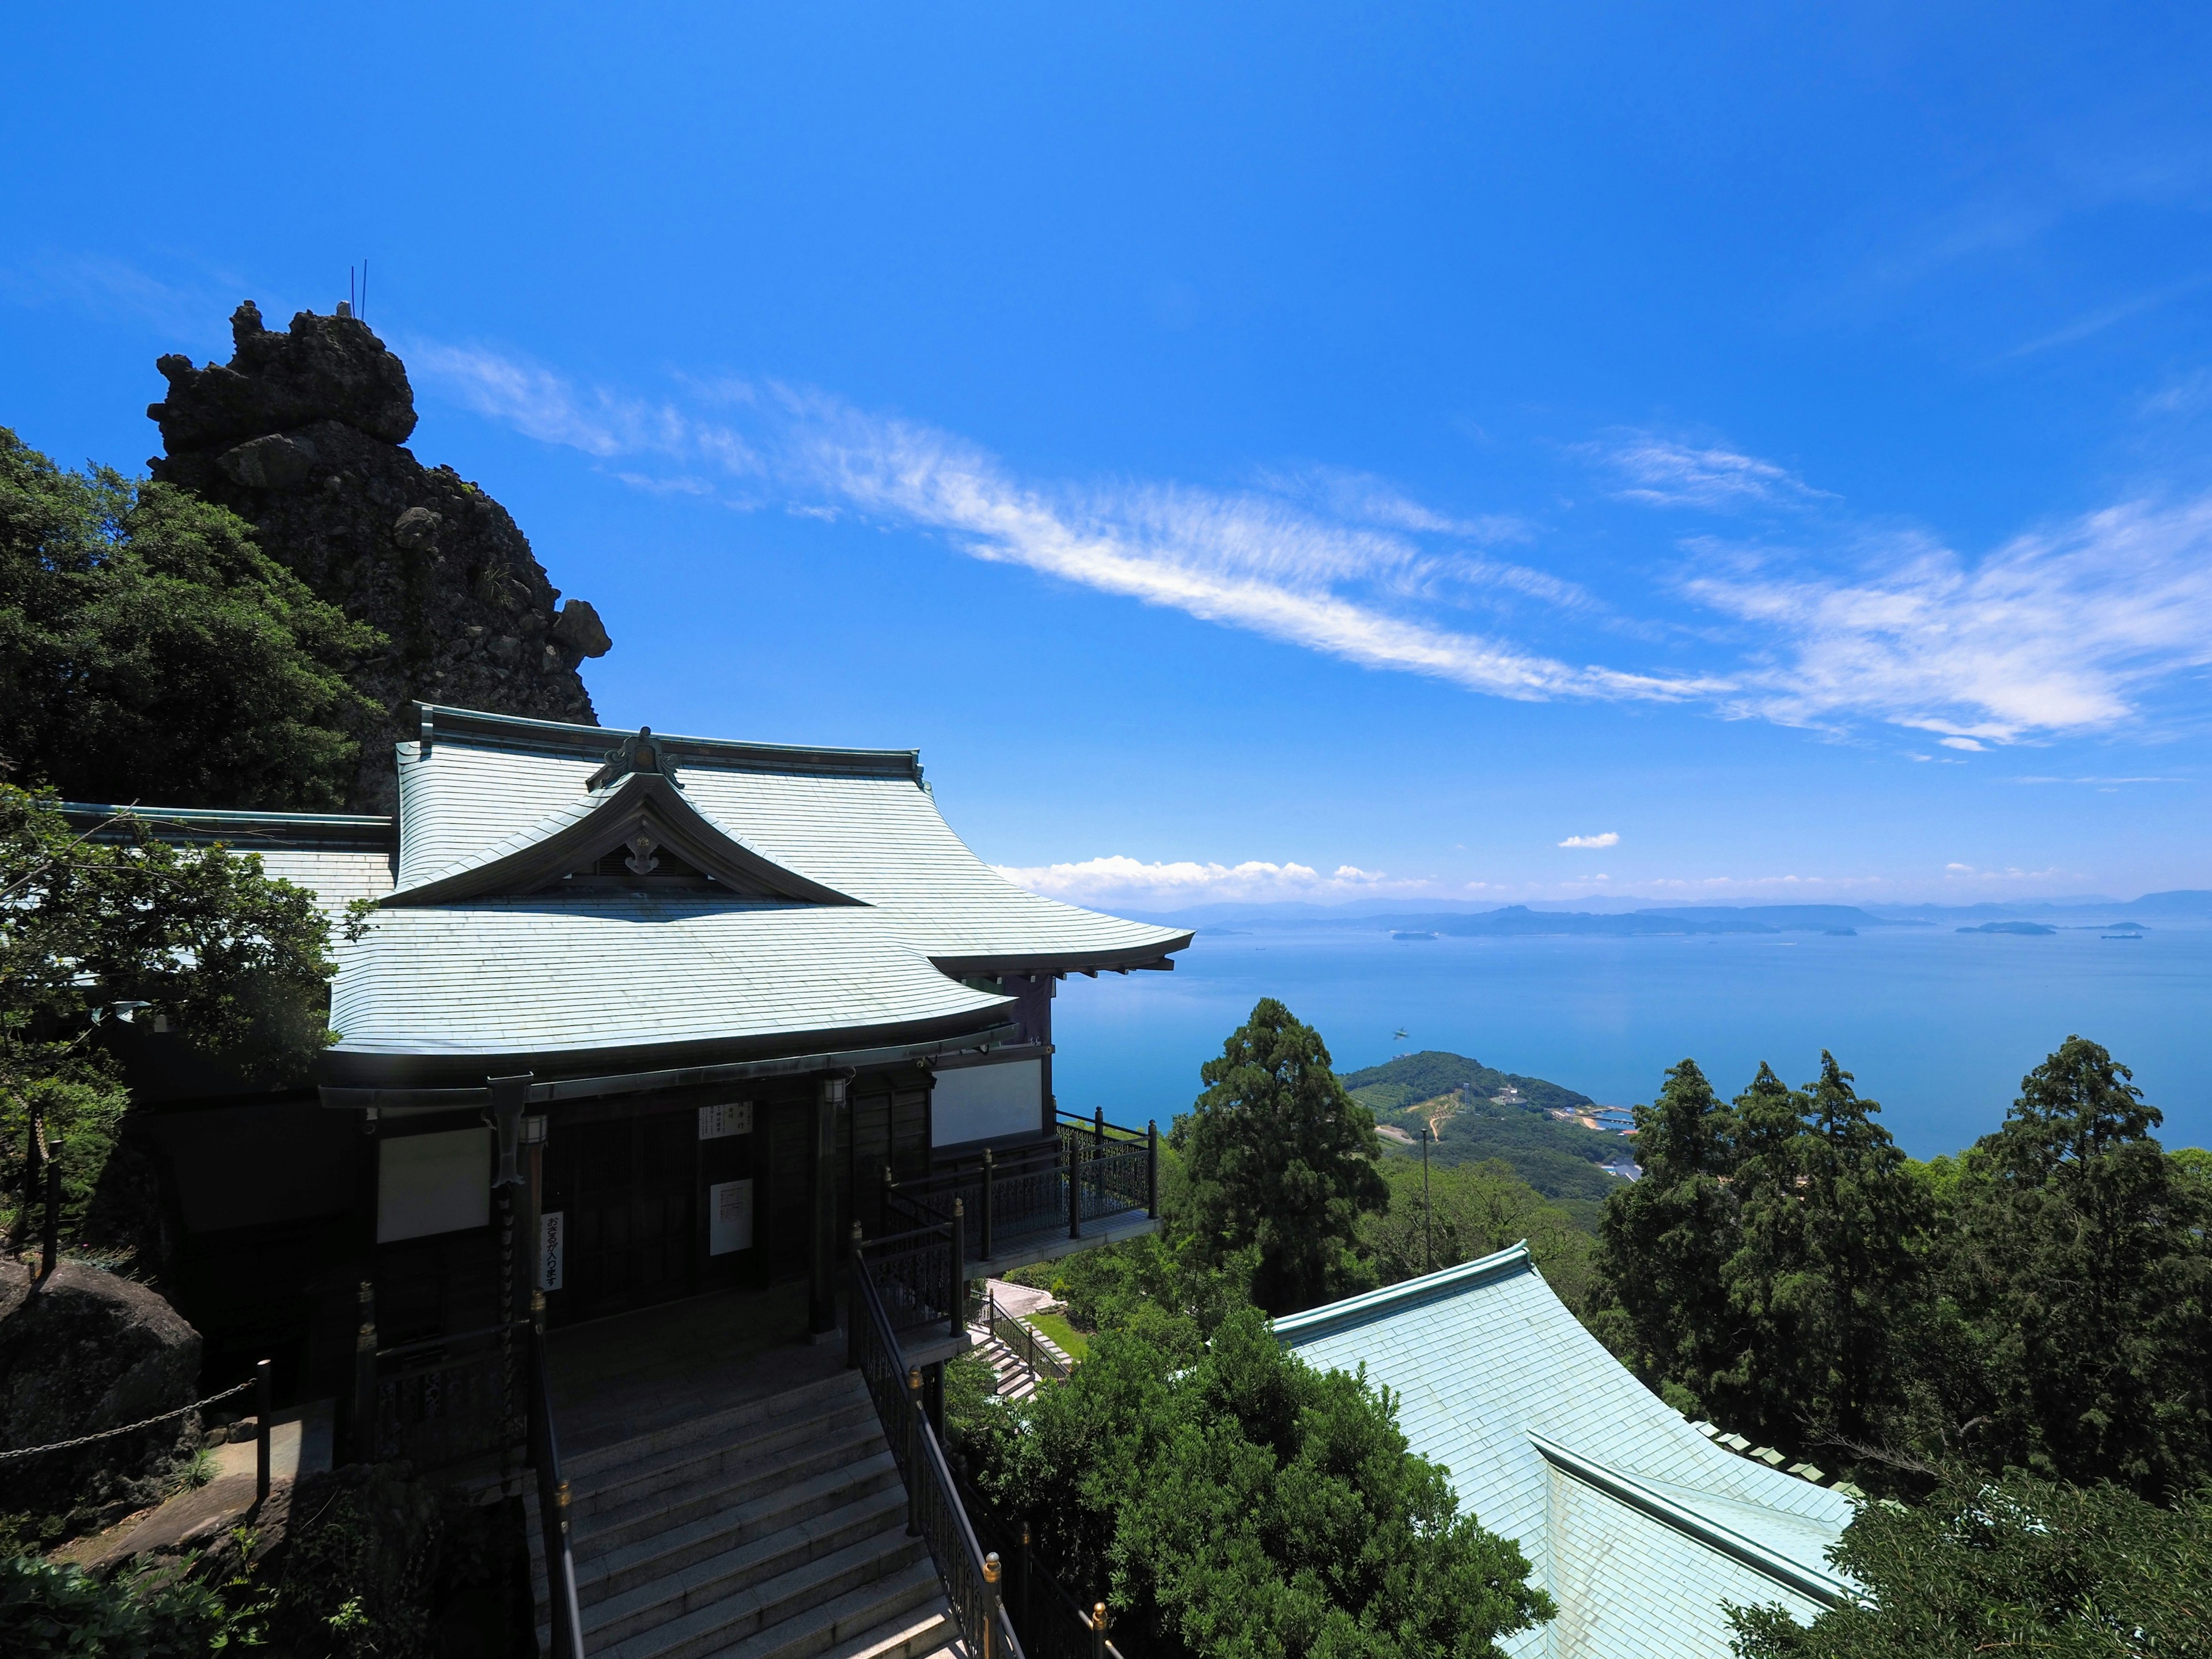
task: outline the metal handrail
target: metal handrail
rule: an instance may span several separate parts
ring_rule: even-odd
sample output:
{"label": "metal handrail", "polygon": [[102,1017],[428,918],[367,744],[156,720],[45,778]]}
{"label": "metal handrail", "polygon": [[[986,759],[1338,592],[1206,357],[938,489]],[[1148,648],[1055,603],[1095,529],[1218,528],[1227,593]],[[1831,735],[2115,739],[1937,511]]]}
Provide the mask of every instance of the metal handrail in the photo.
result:
{"label": "metal handrail", "polygon": [[[1049,1376],[1055,1381],[1066,1381],[1070,1374],[1069,1369],[1038,1346],[1038,1333],[1027,1322],[1003,1310],[996,1302],[994,1291],[987,1291],[986,1328],[1026,1364],[1034,1377]],[[1022,1345],[1018,1347],[1006,1328],[1012,1327]]]}
{"label": "metal handrail", "polygon": [[533,1292],[530,1322],[532,1368],[531,1452],[537,1479],[539,1515],[550,1607],[551,1659],[585,1659],[568,1513],[569,1488],[561,1474],[545,1347],[545,1315],[543,1292]]}
{"label": "metal handrail", "polygon": [[[1057,1577],[1032,1542],[1029,1525],[1011,1522],[963,1476],[957,1480],[957,1490],[987,1541],[994,1541],[1011,1567],[1012,1584],[1006,1599],[1019,1613],[1012,1621],[1036,1659],[1093,1659],[1099,1655],[1124,1659],[1119,1650],[1105,1637],[1103,1602],[1085,1608]],[[1042,1607],[1035,1591],[1043,1591]]]}
{"label": "metal handrail", "polygon": [[938,1440],[921,1401],[921,1371],[909,1366],[872,1279],[864,1247],[856,1238],[851,1252],[851,1303],[848,1316],[848,1363],[860,1369],[908,1495],[908,1532],[924,1538],[964,1637],[980,1659],[1023,1659],[1022,1645],[1004,1611],[1000,1594],[1000,1559],[980,1547]]}

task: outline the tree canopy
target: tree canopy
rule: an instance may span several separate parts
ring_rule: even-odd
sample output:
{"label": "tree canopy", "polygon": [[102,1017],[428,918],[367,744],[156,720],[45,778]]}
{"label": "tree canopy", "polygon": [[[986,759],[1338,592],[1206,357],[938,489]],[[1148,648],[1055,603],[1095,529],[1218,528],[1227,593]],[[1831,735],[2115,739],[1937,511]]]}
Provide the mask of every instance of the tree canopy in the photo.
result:
{"label": "tree canopy", "polygon": [[1410,1452],[1390,1398],[1352,1375],[1318,1372],[1281,1347],[1256,1309],[1232,1310],[1206,1343],[1191,1322],[1149,1309],[1124,1328],[1102,1333],[1072,1378],[1017,1407],[984,1404],[956,1425],[987,1493],[1009,1512],[1027,1517],[1057,1575],[1085,1596],[1103,1593],[1135,1652],[1194,1658],[1483,1659],[1501,1653],[1498,1640],[1553,1614],[1518,1549],[1460,1511],[1444,1469]]}
{"label": "tree canopy", "polygon": [[344,678],[348,665],[383,642],[375,631],[350,622],[255,545],[249,526],[232,514],[167,485],[132,481],[107,468],[67,472],[0,427],[0,772],[79,800],[270,808],[328,808],[341,804],[358,744],[349,732],[371,709]]}
{"label": "tree canopy", "polygon": [[1691,1061],[1674,1068],[1656,1105],[1638,1109],[1643,1179],[1607,1200],[1594,1280],[1592,1328],[1676,1406],[1771,1443],[1813,1454],[1875,1487],[1917,1492],[1942,1467],[1964,1462],[1994,1475],[2010,1467],[2079,1482],[2112,1480],[2156,1501],[2212,1478],[2212,1250],[2206,1245],[2212,1193],[2195,1154],[2166,1154],[2152,1134],[2160,1118],[2103,1048],[2075,1036],[2027,1078],[2005,1124],[1959,1158],[1917,1166],[1896,1148],[1832,1055],[1804,1090],[1791,1090],[1764,1066],[1746,1091],[1724,1105]]}
{"label": "tree canopy", "polygon": [[1832,1559],[1866,1590],[1864,1601],[1826,1612],[1805,1627],[1778,1607],[1735,1610],[1741,1659],[1984,1659],[1993,1654],[2037,1656],[2041,1659],[2193,1659],[2212,1650],[2212,1494],[2197,1494],[2169,1509],[2155,1506],[2110,1483],[2078,1487],[2015,1473],[1997,1480],[1957,1470],[1921,1504],[1863,1504]]}
{"label": "tree canopy", "polygon": [[1263,999],[1200,1073],[1207,1087],[1189,1114],[1177,1119],[1170,1139],[1182,1159],[1186,1186],[1180,1222],[1210,1261],[1255,1249],[1252,1297],[1273,1313],[1310,1307],[1358,1283],[1361,1273],[1353,1251],[1360,1215],[1385,1208],[1389,1194],[1376,1164],[1379,1152],[1371,1113],[1352,1100],[1335,1074],[1320,1035],[1274,999]]}

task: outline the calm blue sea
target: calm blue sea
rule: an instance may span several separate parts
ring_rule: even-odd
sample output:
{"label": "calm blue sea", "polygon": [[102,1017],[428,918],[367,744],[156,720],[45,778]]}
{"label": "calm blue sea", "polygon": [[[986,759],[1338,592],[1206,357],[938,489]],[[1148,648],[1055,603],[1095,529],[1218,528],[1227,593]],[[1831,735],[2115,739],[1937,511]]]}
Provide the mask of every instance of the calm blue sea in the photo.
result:
{"label": "calm blue sea", "polygon": [[1199,938],[1173,971],[1066,981],[1055,1015],[1055,1090],[1063,1109],[1164,1125],[1199,1092],[1199,1067],[1261,996],[1274,995],[1322,1032],[1340,1070],[1356,1069],[1419,1048],[1457,1051],[1503,1070],[1549,1079],[1610,1104],[1649,1102],[1670,1063],[1693,1056],[1725,1095],[1738,1092],[1764,1059],[1793,1085],[1816,1075],[1820,1049],[1831,1048],[1905,1149],[1920,1157],[1958,1149],[1999,1123],[2025,1073],[2071,1032],[2106,1044],[2165,1113],[2167,1144],[2212,1146],[2212,929],[2156,928],[2135,942],[2103,939],[2095,930],[2027,937],[1958,933],[1943,926],[1828,935],[1393,939],[1385,933],[1275,931]]}

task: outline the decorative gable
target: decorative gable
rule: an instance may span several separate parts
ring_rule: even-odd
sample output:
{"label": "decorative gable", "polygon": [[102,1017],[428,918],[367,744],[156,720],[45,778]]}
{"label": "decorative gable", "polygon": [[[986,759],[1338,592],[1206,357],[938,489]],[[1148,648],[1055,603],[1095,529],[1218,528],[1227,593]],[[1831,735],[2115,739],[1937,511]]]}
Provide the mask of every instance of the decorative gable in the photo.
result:
{"label": "decorative gable", "polygon": [[660,769],[659,748],[647,728],[625,741],[588,781],[586,795],[469,860],[395,891],[382,902],[388,906],[443,904],[471,899],[611,884],[713,886],[736,896],[836,905],[861,902],[777,863],[738,840],[690,804],[674,776]]}

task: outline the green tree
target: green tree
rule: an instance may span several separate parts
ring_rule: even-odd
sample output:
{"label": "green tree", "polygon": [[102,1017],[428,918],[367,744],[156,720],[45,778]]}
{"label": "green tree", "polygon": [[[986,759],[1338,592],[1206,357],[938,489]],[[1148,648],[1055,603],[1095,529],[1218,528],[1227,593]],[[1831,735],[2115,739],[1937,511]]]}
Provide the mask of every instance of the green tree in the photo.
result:
{"label": "green tree", "polygon": [[254,545],[249,526],[231,514],[166,485],[131,481],[107,468],[68,473],[0,427],[0,754],[16,778],[82,800],[277,808],[333,806],[342,801],[358,746],[348,731],[372,709],[343,678],[348,665],[383,642],[375,631],[351,623]]}
{"label": "green tree", "polygon": [[971,1450],[988,1494],[1034,1526],[1041,1555],[1085,1601],[1103,1594],[1133,1650],[1171,1659],[1304,1659],[1304,1656],[1475,1659],[1499,1654],[1498,1640],[1553,1614],[1516,1547],[1460,1512],[1445,1470],[1409,1451],[1391,1400],[1352,1375],[1317,1372],[1280,1346],[1256,1309],[1231,1313],[1207,1344],[1191,1323],[1148,1309],[1129,1328],[1102,1334],[1072,1379],[1009,1413],[1012,1425]]}
{"label": "green tree", "polygon": [[1866,1590],[1865,1600],[1823,1613],[1807,1627],[1777,1607],[1733,1610],[1740,1659],[1985,1659],[1993,1655],[2039,1656],[2039,1659],[2197,1659],[2212,1650],[2212,1494],[2200,1494],[2164,1510],[2109,1483],[2081,1488],[2014,1473],[1994,1483],[1979,1473],[1957,1472],[1919,1505],[1881,1502],[1863,1506],[1831,1559]]}
{"label": "green tree", "polygon": [[2028,1076],[2002,1127],[1978,1143],[1957,1183],[1945,1285],[1972,1339],[1987,1419],[1966,1443],[1972,1457],[1990,1469],[2011,1465],[2071,1480],[2115,1480],[2154,1499],[2212,1478],[2212,1254],[2207,1254],[2205,1191],[2189,1166],[2166,1155],[2152,1133],[2162,1118],[2103,1047],[2074,1036]]}
{"label": "green tree", "polygon": [[1278,1314],[1313,1306],[1360,1283],[1360,1267],[1353,1250],[1360,1214],[1385,1207],[1389,1194],[1376,1166],[1379,1148],[1370,1113],[1351,1099],[1335,1074],[1320,1035],[1274,999],[1263,999],[1200,1073],[1208,1087],[1191,1113],[1177,1119],[1170,1139],[1183,1165],[1185,1187],[1176,1223],[1191,1232],[1205,1261],[1215,1263],[1248,1249],[1257,1251],[1250,1294],[1263,1308]]}
{"label": "green tree", "polygon": [[1723,1273],[1737,1246],[1735,1202],[1729,1186],[1737,1164],[1735,1112],[1720,1101],[1693,1060],[1671,1067],[1657,1102],[1636,1108],[1636,1151],[1643,1176],[1607,1199],[1592,1292],[1591,1328],[1633,1370],[1680,1409],[1694,1414],[1710,1409],[1706,1401],[1735,1360],[1736,1322]]}
{"label": "green tree", "polygon": [[1802,1091],[1786,1091],[1767,1066],[1735,1104],[1741,1158],[1734,1178],[1739,1244],[1723,1272],[1739,1321],[1739,1352],[1714,1403],[1739,1430],[1784,1443],[1829,1445],[1863,1457],[1878,1437],[1877,1425],[1893,1416],[1897,1389],[1893,1337],[1913,1319],[1927,1218],[1924,1192],[1886,1131],[1872,1120],[1880,1105],[1856,1097],[1850,1076],[1824,1050],[1820,1078]]}
{"label": "green tree", "polygon": [[1358,1246],[1378,1284],[1392,1284],[1468,1261],[1527,1240],[1534,1263],[1556,1295],[1579,1315],[1586,1304],[1595,1241],[1570,1216],[1524,1182],[1502,1160],[1435,1168],[1429,1172],[1425,1208],[1421,1165],[1416,1158],[1392,1156],[1381,1164],[1390,1194],[1388,1209],[1362,1217]]}
{"label": "green tree", "polygon": [[0,1180],[12,1192],[20,1182],[27,1115],[35,1109],[68,1148],[63,1164],[73,1217],[88,1200],[117,1130],[125,1100],[99,1028],[118,1006],[137,1004],[139,1022],[162,1024],[183,1042],[259,1084],[295,1080],[327,1041],[328,928],[310,893],[262,875],[258,857],[234,855],[221,847],[181,849],[160,842],[127,816],[107,826],[117,841],[78,834],[50,803],[0,784]]}

